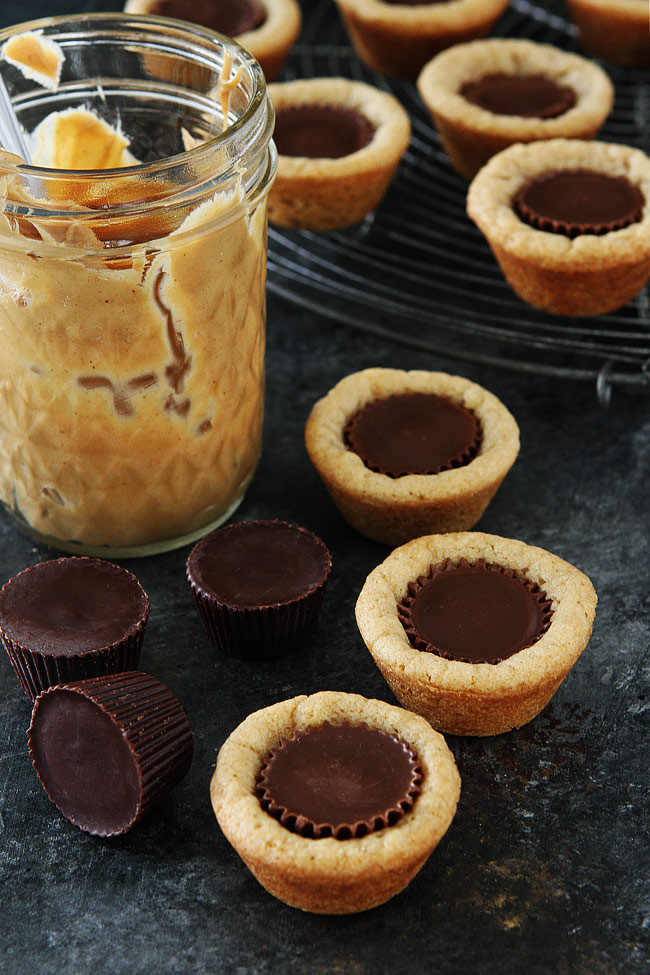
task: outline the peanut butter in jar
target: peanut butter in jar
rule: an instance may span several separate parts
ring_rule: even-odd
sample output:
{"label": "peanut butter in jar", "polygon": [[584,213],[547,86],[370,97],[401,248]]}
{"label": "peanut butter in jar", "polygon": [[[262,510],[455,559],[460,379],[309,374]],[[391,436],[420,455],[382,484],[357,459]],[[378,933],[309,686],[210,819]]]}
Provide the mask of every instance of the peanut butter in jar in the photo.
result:
{"label": "peanut butter in jar", "polygon": [[[241,48],[204,30],[149,18],[103,17],[55,18],[40,25],[49,38],[71,33],[79,50],[73,58],[68,44],[62,79],[71,64],[95,69],[86,86],[77,77],[76,104],[61,105],[61,98],[23,83],[18,102],[27,105],[25,127],[36,134],[55,108],[56,124],[76,113],[107,120],[127,141],[130,127],[158,132],[167,110],[166,128],[183,140],[172,154],[135,163],[135,149],[111,169],[75,169],[74,127],[65,123],[72,148],[59,157],[70,169],[21,165],[14,157],[0,158],[0,500],[25,530],[63,550],[124,556],[162,551],[188,542],[221,523],[238,505],[254,472],[260,449],[263,411],[266,242],[266,198],[276,163],[270,143],[273,120],[260,67]],[[88,129],[83,152],[78,154],[88,161]],[[91,49],[102,62],[92,64]],[[98,96],[95,77],[103,78]]]}

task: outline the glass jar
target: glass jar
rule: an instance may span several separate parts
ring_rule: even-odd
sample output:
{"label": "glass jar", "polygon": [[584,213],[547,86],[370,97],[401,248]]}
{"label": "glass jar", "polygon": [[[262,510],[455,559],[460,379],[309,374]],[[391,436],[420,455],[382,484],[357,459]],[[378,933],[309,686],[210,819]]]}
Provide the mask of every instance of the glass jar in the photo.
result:
{"label": "glass jar", "polygon": [[52,90],[27,79],[17,67],[1,65],[18,116],[35,148],[45,117],[77,108],[107,121],[141,164],[102,170],[77,168],[87,157],[89,139],[80,129],[62,155],[66,170],[18,164],[12,156],[0,161],[0,500],[13,519],[29,534],[65,551],[123,557],[161,552],[190,542],[225,521],[241,500],[259,459],[263,413],[266,246],[266,198],[274,176],[273,113],[259,64],[238,45],[206,29],[163,18],[113,14],[51,18],[0,31],[0,45],[17,33],[35,31],[59,44],[64,60],[60,83]]}

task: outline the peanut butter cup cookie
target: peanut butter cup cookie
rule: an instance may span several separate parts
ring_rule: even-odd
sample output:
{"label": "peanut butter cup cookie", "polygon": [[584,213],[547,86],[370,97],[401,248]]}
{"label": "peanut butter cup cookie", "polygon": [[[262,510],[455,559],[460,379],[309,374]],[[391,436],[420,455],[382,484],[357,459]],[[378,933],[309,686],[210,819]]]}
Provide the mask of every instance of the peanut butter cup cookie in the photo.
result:
{"label": "peanut butter cup cookie", "polygon": [[359,57],[369,68],[387,75],[415,79],[424,64],[440,51],[453,45],[485,36],[490,33],[495,23],[508,6],[508,0],[336,0],[347,31]]}
{"label": "peanut butter cup cookie", "polygon": [[597,599],[589,578],[572,565],[542,549],[518,541],[480,533],[464,532],[419,538],[397,549],[368,576],[357,602],[356,617],[361,634],[376,663],[400,703],[427,718],[436,730],[459,735],[495,735],[515,729],[533,719],[547,704],[588,643],[591,634]]}
{"label": "peanut butter cup cookie", "polygon": [[483,232],[510,286],[524,300],[551,313],[576,316],[603,314],[625,305],[641,290],[650,275],[650,158],[640,150],[620,145],[560,139],[510,147],[492,158],[470,184],[466,211]]}
{"label": "peanut butter cup cookie", "polygon": [[625,67],[650,68],[650,13],[647,0],[568,0],[569,11],[579,29],[581,42],[588,53]]}
{"label": "peanut butter cup cookie", "polygon": [[275,84],[268,88],[276,113],[275,141],[278,152],[277,175],[269,196],[269,219],[278,225],[316,230],[326,230],[357,224],[380,204],[410,140],[410,123],[407,114],[395,98],[367,84],[340,78],[322,78]]}
{"label": "peanut butter cup cookie", "polygon": [[353,913],[375,907],[401,891],[419,871],[452,822],[459,796],[460,781],[454,760],[443,739],[423,719],[394,706],[352,694],[325,692],[289,699],[250,715],[230,736],[220,750],[210,789],[213,808],[224,834],[257,879],[271,894],[288,904],[314,913],[333,914]]}
{"label": "peanut butter cup cookie", "polygon": [[274,80],[281,72],[290,51],[300,32],[301,26],[301,10],[296,0],[127,0],[124,12],[164,16],[184,20],[206,27],[233,38],[251,53],[260,64],[268,81]]}
{"label": "peanut butter cup cookie", "polygon": [[424,534],[468,529],[478,521],[516,458],[519,448],[518,426],[510,413],[493,394],[464,378],[441,373],[375,368],[352,374],[337,384],[312,410],[305,431],[306,446],[311,459],[339,510],[355,529],[371,538],[394,546]]}
{"label": "peanut butter cup cookie", "polygon": [[561,137],[591,140],[598,131],[613,106],[614,88],[606,73],[592,62],[548,45],[513,39],[487,39],[456,46],[438,55],[421,72],[417,84],[453,167],[470,180],[491,156],[512,144]]}

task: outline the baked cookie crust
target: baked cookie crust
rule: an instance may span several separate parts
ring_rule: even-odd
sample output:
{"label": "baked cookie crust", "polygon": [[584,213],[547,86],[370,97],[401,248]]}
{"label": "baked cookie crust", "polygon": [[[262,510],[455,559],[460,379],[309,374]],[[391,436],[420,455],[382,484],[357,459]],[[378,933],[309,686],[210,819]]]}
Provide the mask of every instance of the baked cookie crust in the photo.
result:
{"label": "baked cookie crust", "polygon": [[415,79],[424,64],[436,54],[447,47],[487,35],[508,6],[508,0],[447,0],[443,3],[409,5],[384,3],[380,0],[336,0],[342,18],[358,56],[371,69],[390,76]]}
{"label": "baked cookie crust", "polygon": [[[306,911],[325,914],[355,913],[377,906],[401,891],[415,877],[454,819],[461,784],[454,760],[444,741],[423,719],[405,710],[354,694],[323,692],[287,700],[249,715],[222,745],[210,787],[212,805],[222,831],[259,882],[279,900]],[[289,831],[263,809],[255,793],[257,777],[271,749],[300,730],[325,724],[362,723],[397,736],[415,752],[423,772],[421,791],[412,809],[396,824],[363,837],[341,840],[330,838],[311,839]]]}
{"label": "baked cookie crust", "polygon": [[[570,564],[545,550],[514,540],[475,531],[419,538],[397,549],[368,576],[357,601],[356,618],[362,638],[399,703],[425,717],[437,730],[456,735],[484,736],[505,733],[532,720],[545,707],[586,646],[591,634],[597,598],[589,578]],[[459,662],[412,648],[397,612],[397,605],[407,593],[408,583],[427,573],[431,565],[442,566],[448,557],[455,564],[464,558],[472,565],[480,559],[509,569],[538,584],[552,602],[552,616],[549,628],[533,645],[496,664]]]}
{"label": "baked cookie crust", "polygon": [[589,53],[621,66],[643,68],[650,67],[650,35],[649,31],[650,13],[646,0],[567,0],[570,13],[579,29],[581,43]]}
{"label": "baked cookie crust", "polygon": [[[377,541],[396,546],[421,535],[469,529],[479,520],[517,456],[519,449],[519,432],[516,422],[505,406],[492,393],[466,379],[444,373],[375,368],[348,375],[313,407],[305,429],[305,442],[311,460],[344,518],[359,532]],[[349,418],[366,403],[404,392],[434,393],[462,405],[478,418],[482,429],[482,442],[476,457],[464,466],[432,475],[411,474],[396,478],[370,470],[344,440],[344,429]]]}
{"label": "baked cookie crust", "polygon": [[364,83],[341,78],[318,78],[269,85],[268,92],[277,111],[299,105],[334,105],[362,114],[374,126],[374,134],[368,146],[337,159],[279,155],[276,177],[269,196],[269,219],[278,225],[316,230],[327,230],[359,223],[380,204],[401,159],[409,144],[411,130],[409,117],[396,98]]}
{"label": "baked cookie crust", "polygon": [[[614,98],[614,88],[606,73],[591,61],[548,45],[515,39],[487,39],[456,46],[440,54],[425,66],[417,81],[417,87],[430,113],[452,165],[461,175],[470,180],[491,156],[517,142],[525,143],[559,137],[583,139],[593,139],[611,110]],[[542,118],[497,114],[472,103],[459,92],[464,85],[495,73],[510,75],[542,74],[558,84],[572,89],[576,97],[575,105],[557,117]]]}
{"label": "baked cookie crust", "polygon": [[[639,292],[650,276],[650,158],[641,150],[621,145],[575,140],[555,139],[526,145],[514,145],[493,157],[471,182],[467,199],[467,212],[485,236],[510,286],[525,302],[556,314],[574,316],[603,314],[623,306]],[[641,221],[603,235],[582,234],[572,239],[561,234],[537,230],[523,222],[514,211],[512,202],[519,189],[543,173],[564,170],[585,169],[626,178],[640,189],[645,199]]]}
{"label": "baked cookie crust", "polygon": [[[261,66],[267,81],[273,81],[281,72],[288,56],[300,32],[302,24],[301,10],[296,0],[258,0],[266,14],[265,20],[259,27],[236,36],[235,40],[251,53]],[[156,13],[157,0],[127,0],[124,9],[127,13],[148,14]],[[200,6],[201,0],[195,0]]]}

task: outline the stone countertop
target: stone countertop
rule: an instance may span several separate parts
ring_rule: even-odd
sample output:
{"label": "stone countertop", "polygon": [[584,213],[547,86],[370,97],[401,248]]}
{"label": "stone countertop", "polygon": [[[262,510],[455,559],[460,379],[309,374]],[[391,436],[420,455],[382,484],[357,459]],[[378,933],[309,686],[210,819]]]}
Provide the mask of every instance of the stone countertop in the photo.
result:
{"label": "stone countertop", "polygon": [[[649,397],[616,389],[608,411],[597,404],[594,387],[445,361],[330,323],[270,296],[268,320],[267,411],[262,462],[236,518],[277,517],[298,522],[321,534],[333,553],[334,567],[317,630],[298,655],[267,665],[241,663],[218,655],[202,631],[183,572],[188,549],[129,563],[151,596],[151,615],[140,666],[162,680],[181,698],[195,731],[196,753],[189,775],[141,824],[120,840],[98,840],[79,831],[59,814],[38,782],[25,745],[30,712],[4,653],[0,658],[0,859],[4,914],[0,948],[0,970],[11,974],[83,972],[257,973],[284,970],[306,973],[453,973],[637,975],[648,971],[648,888],[647,735],[650,728],[650,670],[647,627]],[[544,547],[582,568],[593,581],[600,598],[593,636],[586,651],[541,716],[517,732],[490,739],[449,739],[464,783],[458,812],[445,838],[407,890],[386,905],[361,915],[335,918],[303,914],[276,901],[259,886],[220,832],[210,806],[208,788],[219,746],[247,713],[282,699],[323,689],[352,691],[391,702],[392,697],[358,634],[352,609],[366,575],[389,551],[350,530],[335,509],[305,453],[302,430],[312,403],[345,374],[373,365],[457,371],[493,390],[513,412],[521,427],[522,453],[478,527]],[[3,515],[0,519],[0,577],[5,580],[27,565],[57,554],[25,539]]]}

